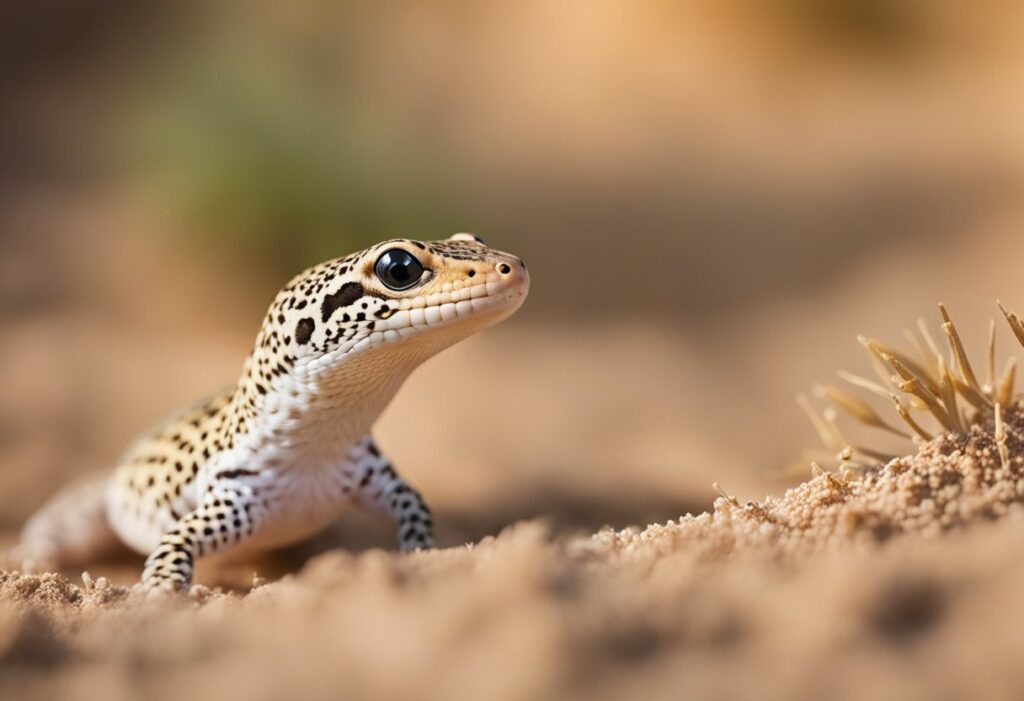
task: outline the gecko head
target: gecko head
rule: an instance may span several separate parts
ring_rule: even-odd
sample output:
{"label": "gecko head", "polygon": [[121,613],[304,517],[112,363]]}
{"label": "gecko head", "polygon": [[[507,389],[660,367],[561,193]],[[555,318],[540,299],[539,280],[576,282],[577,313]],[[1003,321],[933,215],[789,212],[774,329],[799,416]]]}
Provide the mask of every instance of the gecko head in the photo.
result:
{"label": "gecko head", "polygon": [[266,343],[277,344],[298,363],[318,367],[356,356],[369,357],[385,349],[407,351],[407,355],[425,358],[514,313],[524,301],[529,289],[529,273],[519,257],[487,247],[480,238],[469,234],[457,234],[446,240],[425,242],[405,239],[388,240],[351,256],[322,263],[300,274],[285,287],[271,308],[267,321],[277,330]]}

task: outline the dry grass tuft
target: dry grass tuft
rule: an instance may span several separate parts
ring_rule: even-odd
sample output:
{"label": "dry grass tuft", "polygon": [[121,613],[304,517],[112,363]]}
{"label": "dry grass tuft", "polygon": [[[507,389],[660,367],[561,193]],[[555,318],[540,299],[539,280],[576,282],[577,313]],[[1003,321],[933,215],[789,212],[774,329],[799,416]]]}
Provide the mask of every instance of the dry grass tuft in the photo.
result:
{"label": "dry grass tuft", "polygon": [[[978,426],[990,426],[1004,466],[1009,465],[1003,416],[1013,399],[1017,360],[1011,357],[1001,375],[996,375],[996,327],[994,319],[990,324],[987,347],[984,383],[980,382],[967,354],[960,335],[945,306],[939,304],[947,350],[940,349],[924,321],[919,318],[916,331],[906,330],[905,334],[916,354],[906,353],[879,341],[861,336],[859,340],[870,356],[878,382],[841,370],[837,374],[844,382],[888,399],[910,433],[893,425],[865,400],[831,385],[814,387],[815,396],[830,403],[831,407],[819,412],[805,395],[798,396],[798,403],[808,415],[830,455],[825,457],[816,456],[815,465],[823,464],[840,472],[851,469],[862,471],[893,460],[896,456],[886,451],[852,443],[845,438],[836,421],[838,409],[864,425],[915,441],[919,445],[933,440],[938,435],[966,437]],[[1018,342],[1024,345],[1024,321],[997,302]]]}

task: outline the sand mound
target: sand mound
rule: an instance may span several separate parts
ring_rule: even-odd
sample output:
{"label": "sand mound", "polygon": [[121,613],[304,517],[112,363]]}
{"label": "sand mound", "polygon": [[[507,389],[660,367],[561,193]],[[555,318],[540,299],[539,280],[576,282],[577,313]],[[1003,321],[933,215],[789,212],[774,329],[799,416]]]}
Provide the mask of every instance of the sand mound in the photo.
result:
{"label": "sand mound", "polygon": [[714,512],[685,517],[676,523],[635,531],[599,534],[596,538],[613,550],[667,552],[685,548],[720,558],[738,551],[761,549],[781,555],[819,551],[834,546],[879,544],[901,534],[915,533],[931,539],[951,528],[1021,513],[1024,500],[1024,414],[1019,404],[1005,412],[1004,421],[1009,458],[1005,467],[999,454],[994,425],[973,424],[965,434],[948,434],[924,444],[917,454],[896,459],[884,466],[879,466],[854,479],[842,479],[827,472],[786,492],[781,498],[767,497],[764,501],[741,504],[733,498],[717,499]]}

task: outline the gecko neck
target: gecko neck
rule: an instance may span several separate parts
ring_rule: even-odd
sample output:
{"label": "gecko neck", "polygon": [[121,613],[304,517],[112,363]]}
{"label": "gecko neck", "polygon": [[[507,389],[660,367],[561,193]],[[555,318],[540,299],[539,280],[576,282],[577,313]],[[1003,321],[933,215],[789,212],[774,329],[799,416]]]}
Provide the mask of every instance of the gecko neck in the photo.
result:
{"label": "gecko neck", "polygon": [[[316,362],[299,360],[288,373],[274,379],[265,393],[251,389],[256,385],[250,375],[244,374],[231,400],[233,418],[229,429],[255,448],[287,449],[289,453],[302,453],[305,458],[335,461],[367,434],[408,377],[420,364],[439,350],[433,344],[397,343],[390,347],[373,349],[373,353],[355,353],[348,357],[320,359]],[[252,373],[251,363],[247,363],[247,373]]]}

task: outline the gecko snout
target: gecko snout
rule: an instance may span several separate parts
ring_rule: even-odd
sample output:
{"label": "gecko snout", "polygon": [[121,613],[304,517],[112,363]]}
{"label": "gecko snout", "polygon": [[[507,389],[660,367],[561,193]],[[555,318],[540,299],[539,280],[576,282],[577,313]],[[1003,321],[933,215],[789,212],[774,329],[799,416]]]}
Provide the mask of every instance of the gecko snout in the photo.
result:
{"label": "gecko snout", "polygon": [[513,256],[509,256],[495,263],[494,269],[500,277],[502,283],[518,289],[523,295],[529,286],[530,278],[525,262]]}
{"label": "gecko snout", "polygon": [[502,278],[509,278],[514,279],[518,277],[528,277],[527,265],[520,259],[513,256],[509,256],[495,264],[495,269]]}

